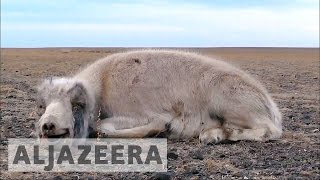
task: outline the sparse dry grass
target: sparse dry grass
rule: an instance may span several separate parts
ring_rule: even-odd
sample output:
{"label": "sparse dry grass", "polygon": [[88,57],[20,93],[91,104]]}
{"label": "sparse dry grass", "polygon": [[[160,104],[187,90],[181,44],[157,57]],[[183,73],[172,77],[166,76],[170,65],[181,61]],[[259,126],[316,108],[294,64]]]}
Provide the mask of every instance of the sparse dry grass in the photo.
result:
{"label": "sparse dry grass", "polygon": [[[254,179],[303,178],[320,179],[318,154],[320,149],[319,140],[319,126],[320,122],[319,105],[319,96],[320,92],[319,83],[319,49],[293,48],[200,48],[196,49],[186,49],[227,61],[245,70],[261,81],[272,95],[279,106],[283,115],[284,133],[282,140],[269,142],[240,142],[233,144],[223,144],[212,146],[201,146],[196,139],[181,141],[168,141],[168,149],[176,148],[180,157],[176,160],[169,160],[169,174],[177,179],[196,179],[211,178],[220,179],[245,178]],[[10,137],[28,137],[32,130],[32,124],[37,120],[34,108],[36,95],[34,89],[35,85],[44,77],[70,75],[97,59],[125,49],[121,48],[49,48],[47,49],[1,49],[1,85],[0,89],[1,101],[1,137],[0,151],[1,165],[1,172],[0,179],[31,179],[58,178],[85,179],[89,177],[97,179],[129,179],[148,179],[154,176],[150,173],[18,173],[6,172],[6,163],[7,147],[4,140]],[[202,151],[204,158],[203,160],[194,159],[187,154],[196,150]],[[198,172],[190,172],[195,166]]]}

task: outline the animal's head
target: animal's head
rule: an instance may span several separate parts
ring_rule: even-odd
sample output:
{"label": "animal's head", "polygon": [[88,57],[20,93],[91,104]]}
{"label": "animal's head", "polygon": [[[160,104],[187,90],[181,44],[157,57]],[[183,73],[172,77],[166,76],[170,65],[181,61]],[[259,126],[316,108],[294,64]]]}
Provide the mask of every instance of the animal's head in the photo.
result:
{"label": "animal's head", "polygon": [[72,79],[64,78],[58,78],[54,79],[46,79],[38,88],[37,114],[41,117],[35,125],[36,132],[35,133],[38,137],[43,138],[82,138],[88,136],[88,124],[92,115],[91,109],[92,105],[87,90],[82,83]]}

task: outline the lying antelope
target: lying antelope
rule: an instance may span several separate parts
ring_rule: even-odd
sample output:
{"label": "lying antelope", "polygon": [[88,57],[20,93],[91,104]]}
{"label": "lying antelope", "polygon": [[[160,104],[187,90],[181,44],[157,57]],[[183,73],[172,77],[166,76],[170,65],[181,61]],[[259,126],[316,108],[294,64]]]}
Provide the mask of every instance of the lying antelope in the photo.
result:
{"label": "lying antelope", "polygon": [[223,140],[254,140],[261,141],[280,138],[282,133],[281,115],[276,105],[262,85],[244,72],[224,62],[189,52],[166,50],[140,50],[115,54],[99,60],[72,77],[57,78],[46,80],[39,86],[38,91],[40,99],[38,105],[38,111],[41,117],[36,126],[36,134],[41,138],[59,138],[63,137],[78,138],[86,138],[91,130],[98,131],[107,137],[138,138],[154,136],[164,134],[169,138],[183,138],[198,137],[202,143],[217,143]]}

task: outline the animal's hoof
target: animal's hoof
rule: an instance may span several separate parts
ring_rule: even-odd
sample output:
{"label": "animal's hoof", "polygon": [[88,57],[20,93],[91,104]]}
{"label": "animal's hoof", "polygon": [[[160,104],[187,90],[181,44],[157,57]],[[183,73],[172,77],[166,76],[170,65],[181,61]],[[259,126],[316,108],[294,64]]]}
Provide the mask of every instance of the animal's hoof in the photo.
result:
{"label": "animal's hoof", "polygon": [[210,129],[205,131],[201,133],[200,132],[199,138],[200,142],[204,144],[208,144],[213,143],[211,144],[216,144],[220,142],[226,138],[224,134],[222,129]]}

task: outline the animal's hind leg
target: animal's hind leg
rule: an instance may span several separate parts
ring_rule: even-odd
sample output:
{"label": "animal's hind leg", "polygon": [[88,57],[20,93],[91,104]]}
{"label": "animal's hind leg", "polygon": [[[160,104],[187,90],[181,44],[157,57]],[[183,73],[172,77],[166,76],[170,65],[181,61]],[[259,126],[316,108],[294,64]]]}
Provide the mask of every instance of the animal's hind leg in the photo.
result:
{"label": "animal's hind leg", "polygon": [[223,124],[219,127],[214,127],[206,130],[200,133],[199,138],[200,142],[207,144],[208,143],[219,143],[220,141],[227,140],[234,141],[245,140],[264,141],[274,139],[278,139],[281,135],[281,131],[269,120],[264,120],[265,124],[257,123],[253,123],[248,120],[231,119],[225,118]]}
{"label": "animal's hind leg", "polygon": [[232,141],[247,140],[262,141],[267,140],[267,136],[268,132],[267,128],[248,129],[237,129],[225,128],[224,131],[226,135],[228,140]]}
{"label": "animal's hind leg", "polygon": [[267,123],[259,125],[254,126],[248,129],[232,126],[225,125],[224,127],[224,131],[226,135],[228,140],[234,141],[243,140],[247,140],[264,141],[277,139],[281,137],[282,132],[274,125],[270,122],[271,123]]}
{"label": "animal's hind leg", "polygon": [[230,128],[226,128],[223,127],[219,128],[212,128],[207,130],[200,133],[199,138],[200,142],[205,144],[212,143],[218,143],[224,140],[236,141],[241,140],[251,140],[260,141],[267,140],[268,133],[268,129],[267,128],[249,129],[244,129],[238,128],[240,129]]}

